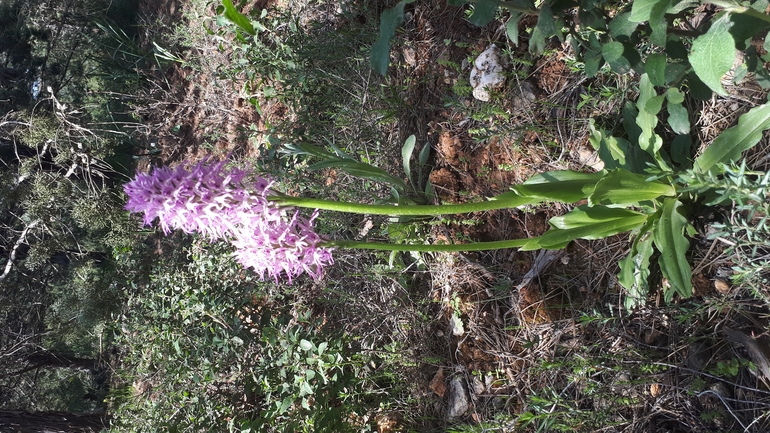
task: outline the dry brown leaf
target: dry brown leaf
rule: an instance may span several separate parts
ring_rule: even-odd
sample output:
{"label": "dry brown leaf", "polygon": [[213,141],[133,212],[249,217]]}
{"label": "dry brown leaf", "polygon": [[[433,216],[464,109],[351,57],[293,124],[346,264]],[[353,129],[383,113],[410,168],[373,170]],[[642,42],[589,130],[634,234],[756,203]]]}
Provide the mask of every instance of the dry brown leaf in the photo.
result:
{"label": "dry brown leaf", "polygon": [[440,367],[436,374],[434,376],[429,385],[432,391],[441,398],[443,398],[447,390],[447,387],[445,383],[445,377],[443,367]]}

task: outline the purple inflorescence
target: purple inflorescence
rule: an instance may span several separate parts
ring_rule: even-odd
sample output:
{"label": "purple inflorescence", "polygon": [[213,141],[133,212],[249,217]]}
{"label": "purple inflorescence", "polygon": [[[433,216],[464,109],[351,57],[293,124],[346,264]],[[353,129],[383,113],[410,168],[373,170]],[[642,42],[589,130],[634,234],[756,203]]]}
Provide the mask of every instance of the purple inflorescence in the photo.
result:
{"label": "purple inflorescence", "polygon": [[313,223],[318,214],[317,210],[310,218],[302,217],[297,210],[290,219],[282,208],[267,199],[273,182],[265,178],[257,178],[251,189],[243,186],[250,172],[236,168],[226,169],[224,161],[209,165],[207,160],[202,160],[189,170],[181,166],[173,169],[166,167],[157,168],[151,174],[137,173],[135,179],[125,185],[124,189],[129,198],[125,208],[130,211],[144,213],[144,225],[150,225],[157,218],[162,229],[166,234],[175,229],[180,229],[187,233],[198,232],[212,239],[227,239],[236,247],[235,256],[242,265],[253,268],[263,279],[266,274],[277,279],[283,272],[291,282],[292,278],[306,272],[316,279],[322,276],[323,268],[333,262],[330,248],[319,245],[323,240],[313,229]]}

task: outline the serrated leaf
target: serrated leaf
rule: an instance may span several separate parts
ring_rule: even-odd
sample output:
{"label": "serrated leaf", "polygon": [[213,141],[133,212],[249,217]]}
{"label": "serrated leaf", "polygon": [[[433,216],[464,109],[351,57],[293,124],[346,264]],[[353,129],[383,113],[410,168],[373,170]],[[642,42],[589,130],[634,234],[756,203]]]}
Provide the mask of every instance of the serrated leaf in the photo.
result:
{"label": "serrated leaf", "polygon": [[655,181],[649,181],[647,176],[634,173],[624,169],[620,168],[611,171],[604,176],[596,185],[594,191],[588,199],[590,205],[604,204],[605,205],[628,205],[637,203],[648,200],[652,200],[661,196],[676,196],[676,189],[671,185]]}
{"label": "serrated leaf", "polygon": [[645,300],[649,291],[649,283],[648,281],[650,273],[649,266],[650,259],[653,253],[653,239],[648,227],[643,227],[633,242],[630,254],[620,261],[620,272],[618,275],[618,281],[628,292],[623,304],[627,310],[631,310],[636,307],[644,305]]}
{"label": "serrated leaf", "polygon": [[668,281],[670,285],[670,290],[664,290],[664,297],[667,302],[673,298],[674,292],[685,298],[692,296],[691,268],[687,260],[687,253],[689,249],[689,242],[685,236],[685,229],[688,225],[687,218],[680,213],[682,203],[674,198],[666,198],[661,209],[660,217],[653,226],[653,238],[655,246],[661,254],[658,261],[662,274]]}
{"label": "serrated leaf", "polygon": [[738,124],[722,132],[705,150],[695,161],[695,168],[702,172],[707,172],[718,163],[730,163],[738,160],[743,152],[755,146],[762,137],[762,132],[770,128],[770,103],[765,103],[752,109],[738,118]]}
{"label": "serrated leaf", "polygon": [[380,19],[380,35],[377,41],[372,47],[370,62],[373,69],[382,76],[386,76],[390,57],[390,46],[391,40],[395,35],[396,29],[403,23],[404,17],[404,6],[415,1],[413,0],[402,0],[395,6],[382,12]]}
{"label": "serrated leaf", "polygon": [[721,83],[721,79],[733,66],[736,54],[734,41],[730,33],[733,23],[730,19],[729,14],[725,14],[714,22],[706,33],[700,36],[693,41],[691,50],[688,58],[693,69],[702,82],[715,92],[726,97],[727,93]]}
{"label": "serrated leaf", "polygon": [[628,209],[600,206],[592,206],[584,205],[576,208],[564,216],[552,218],[549,223],[553,228],[541,236],[524,245],[520,250],[528,250],[540,248],[547,249],[560,249],[576,239],[600,239],[637,228],[643,224],[647,219],[646,215]]}
{"label": "serrated leaf", "polygon": [[231,0],[221,0],[224,7],[224,16],[230,21],[235,24],[244,31],[250,35],[255,36],[256,32],[250,20],[247,16],[240,13],[234,6]]}
{"label": "serrated leaf", "polygon": [[567,170],[555,171],[538,174],[533,176],[521,185],[516,185],[511,188],[517,196],[533,198],[539,201],[557,201],[571,203],[588,197],[591,193],[595,185],[602,177],[603,173],[583,173]]}
{"label": "serrated leaf", "polygon": [[410,163],[411,157],[415,147],[416,142],[416,138],[413,134],[406,139],[406,140],[402,148],[402,159],[404,171],[410,183],[410,184],[414,185],[411,173]]}
{"label": "serrated leaf", "polygon": [[499,0],[477,0],[474,4],[473,12],[469,18],[469,21],[476,26],[484,26],[493,20],[497,11]]}

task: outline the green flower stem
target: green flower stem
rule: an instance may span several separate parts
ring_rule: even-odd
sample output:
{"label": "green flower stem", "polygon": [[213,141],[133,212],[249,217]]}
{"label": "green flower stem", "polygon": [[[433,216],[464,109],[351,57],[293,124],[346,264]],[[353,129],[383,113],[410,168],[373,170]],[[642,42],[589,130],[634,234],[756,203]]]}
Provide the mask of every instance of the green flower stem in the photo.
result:
{"label": "green flower stem", "polygon": [[402,244],[380,243],[374,243],[362,241],[329,241],[319,244],[325,247],[349,249],[361,249],[391,251],[441,252],[453,252],[476,251],[500,249],[513,248],[519,248],[532,239],[514,239],[512,240],[486,242],[480,242],[465,244],[446,244],[442,245],[432,244]]}
{"label": "green flower stem", "polygon": [[511,208],[540,202],[540,200],[514,195],[516,194],[508,193],[495,199],[482,202],[445,205],[412,205],[408,206],[378,205],[344,202],[328,200],[286,196],[272,196],[268,199],[282,205],[296,207],[362,214],[400,216],[424,216],[454,214],[466,213]]}

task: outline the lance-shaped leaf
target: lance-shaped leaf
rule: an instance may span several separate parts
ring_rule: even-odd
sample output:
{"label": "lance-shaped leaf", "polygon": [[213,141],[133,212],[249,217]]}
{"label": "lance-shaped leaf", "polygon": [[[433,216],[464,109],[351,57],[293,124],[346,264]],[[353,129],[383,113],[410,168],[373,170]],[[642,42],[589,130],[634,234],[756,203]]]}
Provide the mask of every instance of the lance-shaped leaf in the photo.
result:
{"label": "lance-shaped leaf", "polygon": [[676,196],[676,189],[671,185],[656,181],[649,181],[645,175],[637,174],[621,168],[612,171],[607,174],[597,183],[593,192],[589,198],[589,204],[593,206],[597,204],[612,205],[623,205],[636,204],[643,201],[650,200],[663,196]]}
{"label": "lance-shaped leaf", "polygon": [[404,19],[404,6],[415,1],[413,0],[402,0],[392,8],[382,12],[380,19],[380,34],[379,38],[372,48],[370,61],[373,69],[382,76],[386,75],[390,57],[390,43],[395,34],[396,28],[402,24]]}
{"label": "lance-shaped leaf", "polygon": [[234,6],[231,0],[223,0],[222,3],[224,7],[224,16],[229,20],[245,31],[247,33],[253,36],[257,34],[250,20],[247,16],[240,13]]}
{"label": "lance-shaped leaf", "polygon": [[730,18],[730,14],[725,14],[712,24],[708,31],[694,40],[689,56],[690,63],[695,73],[710,89],[721,95],[728,95],[721,83],[721,79],[733,66],[736,54],[735,47],[735,42],[730,32],[733,22]]}
{"label": "lance-shaped leaf", "polygon": [[571,203],[588,197],[596,184],[603,176],[603,172],[595,173],[582,173],[569,170],[555,171],[538,174],[530,178],[522,184],[512,187],[513,191],[520,196],[537,198],[541,201],[555,201]]}
{"label": "lance-shaped leaf", "polygon": [[655,246],[661,253],[658,261],[662,274],[668,281],[671,289],[665,290],[664,295],[666,302],[670,301],[676,292],[684,298],[690,297],[692,292],[691,269],[686,256],[689,246],[689,242],[684,235],[688,224],[687,218],[679,212],[683,204],[675,198],[665,198],[660,213],[660,217],[653,226],[653,238]]}
{"label": "lance-shaped leaf", "polygon": [[740,158],[742,152],[751,148],[758,143],[762,136],[763,131],[770,128],[770,102],[756,107],[739,117],[737,125],[727,129],[716,138],[695,161],[695,168],[702,172],[707,172],[717,164],[734,162]]}
{"label": "lance-shaped leaf", "polygon": [[653,253],[653,240],[650,230],[654,221],[659,217],[659,213],[650,216],[633,241],[629,255],[619,262],[620,270],[618,277],[619,284],[626,289],[628,293],[624,302],[625,309],[630,310],[636,307],[643,305],[646,297],[649,291],[649,286],[648,279],[650,274],[649,267],[650,259]]}
{"label": "lance-shaped leaf", "polygon": [[402,148],[402,159],[404,171],[408,178],[410,184],[414,185],[411,173],[410,163],[411,157],[415,147],[416,141],[416,136],[412,135],[407,138]]}
{"label": "lance-shaped leaf", "polygon": [[601,206],[592,206],[584,205],[576,208],[564,216],[552,218],[549,223],[553,228],[538,238],[533,239],[522,247],[522,250],[545,249],[559,249],[564,247],[570,242],[577,239],[600,239],[620,233],[636,229],[645,223],[647,216],[638,212],[626,209]]}

